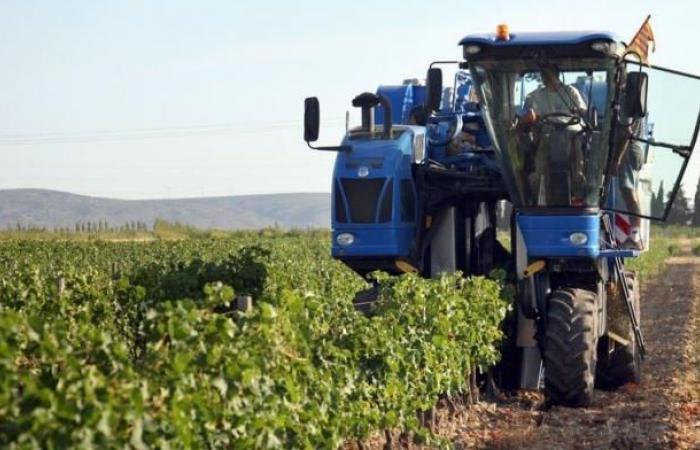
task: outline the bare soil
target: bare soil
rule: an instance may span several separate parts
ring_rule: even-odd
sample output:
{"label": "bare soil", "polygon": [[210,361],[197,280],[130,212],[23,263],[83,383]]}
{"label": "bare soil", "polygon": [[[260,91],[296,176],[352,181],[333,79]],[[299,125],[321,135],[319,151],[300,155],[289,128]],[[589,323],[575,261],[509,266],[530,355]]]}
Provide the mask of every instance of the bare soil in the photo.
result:
{"label": "bare soil", "polygon": [[[669,258],[664,272],[642,286],[642,325],[648,353],[642,367],[643,374],[641,384],[629,384],[614,392],[598,391],[592,407],[579,409],[556,407],[545,409],[542,394],[537,392],[522,392],[494,403],[480,402],[457,410],[444,404],[438,408],[434,428],[438,435],[451,440],[455,449],[612,449],[616,450],[639,449],[700,449],[700,258],[691,256],[687,246],[683,255]],[[366,448],[382,448],[385,440],[378,436],[367,443]]]}
{"label": "bare soil", "polygon": [[542,410],[542,396],[538,393],[521,393],[505,402],[494,404],[481,403],[450,419],[443,411],[443,421],[438,426],[438,433],[451,439],[457,448],[526,449],[700,449],[700,258],[687,256],[669,258],[664,272],[642,288],[642,326],[647,346],[647,356],[643,364],[642,382],[638,385],[629,384],[614,392],[597,391],[593,406],[583,409],[554,407],[547,410]]}

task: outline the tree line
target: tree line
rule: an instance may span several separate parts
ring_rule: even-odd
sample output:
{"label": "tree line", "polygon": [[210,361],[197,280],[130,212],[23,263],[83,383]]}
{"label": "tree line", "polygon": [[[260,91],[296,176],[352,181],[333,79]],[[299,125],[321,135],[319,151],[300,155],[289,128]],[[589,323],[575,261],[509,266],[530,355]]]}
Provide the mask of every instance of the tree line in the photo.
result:
{"label": "tree line", "polygon": [[127,221],[119,225],[111,224],[105,220],[98,221],[81,221],[77,222],[72,226],[55,226],[53,227],[39,226],[17,222],[14,226],[11,225],[7,227],[7,231],[28,232],[44,232],[67,233],[108,233],[131,232],[147,232],[154,228],[148,226],[144,221]]}
{"label": "tree line", "polygon": [[[666,223],[673,225],[683,225],[696,227],[700,227],[700,179],[699,179],[694,198],[693,206],[691,206],[683,186],[680,185],[678,192],[673,203],[670,208]],[[668,199],[672,192],[664,192],[663,182],[660,183],[658,191],[652,194],[652,206],[651,211],[653,216],[658,217],[662,217],[664,213],[664,209],[667,205]]]}

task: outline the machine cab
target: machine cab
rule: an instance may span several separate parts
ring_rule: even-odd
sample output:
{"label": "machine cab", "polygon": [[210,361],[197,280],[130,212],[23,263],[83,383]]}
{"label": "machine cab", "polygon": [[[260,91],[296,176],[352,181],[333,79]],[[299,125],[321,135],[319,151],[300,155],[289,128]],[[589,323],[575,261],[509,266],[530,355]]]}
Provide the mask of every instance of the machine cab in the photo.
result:
{"label": "machine cab", "polygon": [[[697,137],[700,106],[700,84],[697,77],[666,69],[643,66],[625,57],[625,47],[610,34],[602,32],[528,33],[506,34],[499,35],[472,35],[461,40],[465,60],[475,82],[484,115],[514,206],[520,213],[519,221],[526,229],[539,227],[536,216],[545,214],[568,215],[597,214],[598,208],[615,211],[628,216],[664,219],[676,194]],[[529,247],[538,247],[542,254],[596,256],[598,250],[597,221],[573,220],[564,227],[579,227],[588,238],[578,243],[567,242],[568,233],[552,229],[550,234],[540,232],[529,240],[548,240]],[[662,191],[654,206],[650,192]]]}

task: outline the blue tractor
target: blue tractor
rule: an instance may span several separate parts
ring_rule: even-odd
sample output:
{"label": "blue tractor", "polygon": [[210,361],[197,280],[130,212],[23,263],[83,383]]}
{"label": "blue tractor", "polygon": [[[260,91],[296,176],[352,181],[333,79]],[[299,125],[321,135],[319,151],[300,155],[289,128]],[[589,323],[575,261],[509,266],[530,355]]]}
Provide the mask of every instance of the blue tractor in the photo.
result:
{"label": "blue tractor", "polygon": [[[460,41],[464,60],[430,64],[425,85],[415,80],[358,95],[351,103],[361,109],[362,125],[348,131],[340,146],[311,148],[338,151],[332,183],[332,255],[363,276],[378,269],[392,273],[416,272],[428,278],[447,271],[486,276],[495,268],[504,268],[517,289],[513,318],[504,324],[507,338],[501,363],[493,375],[502,388],[544,389],[549,403],[573,406],[590,405],[595,387],[613,388],[638,379],[645,348],[640,325],[640,298],[635,272],[625,269],[624,260],[638,256],[649,246],[648,221],[666,219],[694,147],[700,123],[699,76],[641,63],[627,54],[625,45],[608,32],[510,33],[501,26],[496,34],[468,35]],[[309,146],[319,138],[319,101],[312,97],[305,100],[305,139]],[[446,66],[455,72],[447,84],[442,81]],[[652,127],[647,109],[654,112]]]}

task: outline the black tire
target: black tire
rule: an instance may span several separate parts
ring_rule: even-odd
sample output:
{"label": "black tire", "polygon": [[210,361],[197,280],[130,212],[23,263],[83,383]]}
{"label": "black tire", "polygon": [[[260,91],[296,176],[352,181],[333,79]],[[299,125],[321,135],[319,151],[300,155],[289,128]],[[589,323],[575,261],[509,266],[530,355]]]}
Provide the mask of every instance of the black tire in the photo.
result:
{"label": "black tire", "polygon": [[[631,342],[627,347],[615,342],[611,353],[610,348],[610,341],[608,337],[601,337],[598,348],[598,363],[596,373],[596,387],[607,390],[614,390],[627,383],[639,383],[641,379],[641,358],[637,351],[635,335],[631,323],[627,336],[623,336]],[[640,296],[638,280],[633,272],[626,272],[625,276],[629,291],[632,297],[638,324],[640,320]]]}
{"label": "black tire", "polygon": [[598,302],[596,293],[582,289],[567,288],[554,291],[549,297],[546,327],[544,337],[545,395],[549,404],[576,407],[589,406],[593,400],[595,367],[596,367],[597,333],[596,327]]}
{"label": "black tire", "polygon": [[356,310],[366,316],[371,316],[375,309],[378,298],[379,292],[377,287],[373,285],[373,287],[357,292],[353,301],[354,306]]}
{"label": "black tire", "polygon": [[508,313],[502,323],[501,327],[504,337],[500,345],[500,352],[501,356],[500,360],[493,369],[493,374],[499,388],[509,392],[518,390],[520,385],[520,373],[522,354],[522,350],[517,347],[517,307],[515,310]]}

